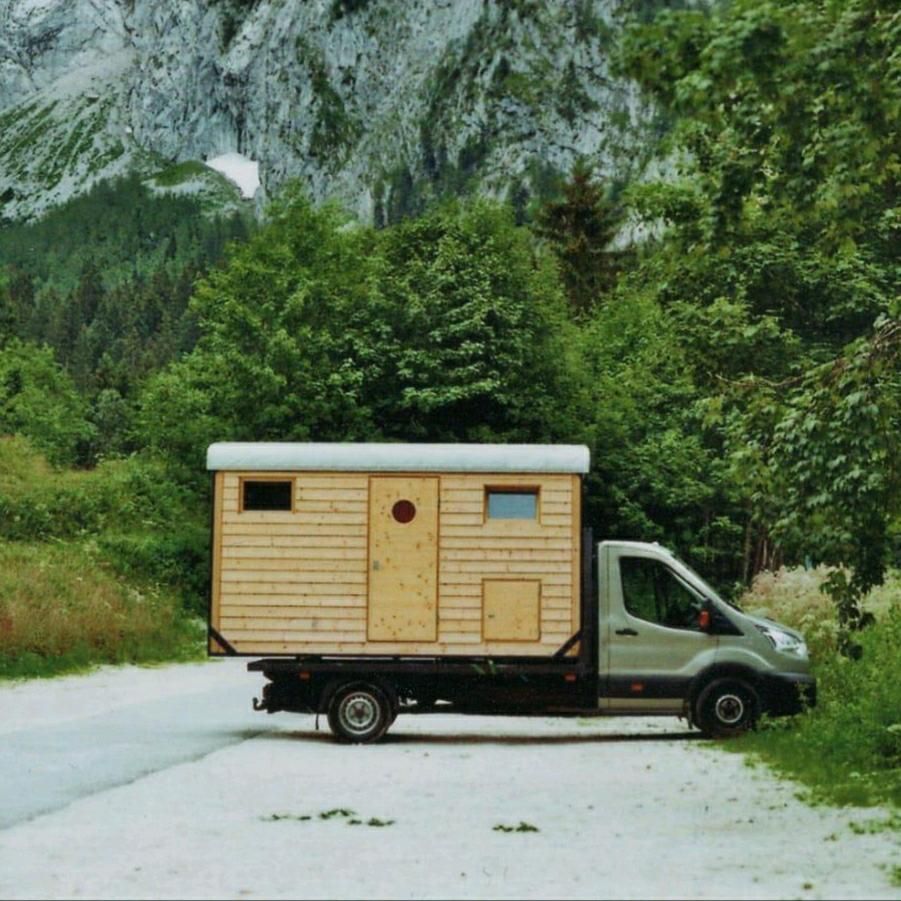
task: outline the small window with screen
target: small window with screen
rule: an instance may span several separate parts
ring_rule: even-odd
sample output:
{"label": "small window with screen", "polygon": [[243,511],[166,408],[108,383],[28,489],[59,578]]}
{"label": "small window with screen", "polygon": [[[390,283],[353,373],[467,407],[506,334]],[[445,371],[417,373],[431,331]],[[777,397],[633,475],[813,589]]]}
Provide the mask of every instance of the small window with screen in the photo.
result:
{"label": "small window with screen", "polygon": [[242,511],[291,511],[293,482],[289,480],[258,480],[244,479],[242,483]]}
{"label": "small window with screen", "polygon": [[538,488],[527,488],[505,489],[490,488],[486,490],[486,518],[490,520],[538,520]]}

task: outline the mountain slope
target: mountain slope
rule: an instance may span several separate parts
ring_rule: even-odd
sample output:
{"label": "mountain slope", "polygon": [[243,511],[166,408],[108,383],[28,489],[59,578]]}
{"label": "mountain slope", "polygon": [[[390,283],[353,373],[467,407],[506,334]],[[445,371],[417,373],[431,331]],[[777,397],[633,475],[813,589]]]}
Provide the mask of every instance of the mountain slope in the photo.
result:
{"label": "mountain slope", "polygon": [[639,100],[634,85],[610,76],[607,56],[619,26],[620,0],[561,0],[552,4],[523,0],[114,0],[0,0],[0,217],[28,219],[105,179],[133,169],[149,175],[172,164],[237,152],[260,163],[263,199],[291,177],[304,180],[315,199],[336,195],[365,220],[386,221],[418,209],[432,197],[478,190],[526,202],[551,177],[584,155],[612,179],[625,180],[639,170],[649,155],[653,115]]}

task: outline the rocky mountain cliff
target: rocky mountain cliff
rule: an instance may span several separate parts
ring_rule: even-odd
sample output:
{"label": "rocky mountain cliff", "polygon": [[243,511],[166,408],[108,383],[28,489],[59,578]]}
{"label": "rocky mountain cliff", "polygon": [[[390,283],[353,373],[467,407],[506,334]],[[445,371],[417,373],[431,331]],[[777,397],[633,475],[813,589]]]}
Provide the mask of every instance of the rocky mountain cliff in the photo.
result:
{"label": "rocky mountain cliff", "polygon": [[316,199],[334,195],[365,220],[385,221],[418,209],[431,197],[477,190],[525,202],[582,155],[613,179],[626,180],[645,164],[652,144],[653,118],[632,85],[610,75],[608,54],[620,26],[621,0],[109,0],[0,0],[0,218],[28,219],[105,179],[137,168],[165,190],[218,192],[223,203],[230,197],[220,175],[194,163],[236,152],[260,164],[259,204],[289,178],[301,178]]}

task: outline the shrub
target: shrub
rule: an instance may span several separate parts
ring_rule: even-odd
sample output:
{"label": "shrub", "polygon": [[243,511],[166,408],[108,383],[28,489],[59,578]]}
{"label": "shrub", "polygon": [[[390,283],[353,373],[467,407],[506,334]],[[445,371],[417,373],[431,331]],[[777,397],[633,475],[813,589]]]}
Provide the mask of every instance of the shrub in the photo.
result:
{"label": "shrub", "polygon": [[87,404],[77,393],[71,379],[57,364],[52,349],[14,340],[0,350],[0,433],[16,433],[28,436],[55,464],[73,463],[92,437],[93,429],[87,419]]}
{"label": "shrub", "polygon": [[90,471],[56,470],[22,438],[0,439],[0,540],[23,542],[92,538],[102,560],[127,582],[147,590],[154,586],[164,586],[180,600],[186,612],[205,616],[209,567],[208,502],[175,483],[160,462],[137,456],[107,462]]}
{"label": "shrub", "polygon": [[[825,660],[835,654],[838,647],[839,625],[836,608],[830,596],[821,591],[820,587],[833,570],[829,567],[821,566],[814,568],[782,568],[776,572],[763,571],[756,576],[750,589],[742,596],[740,603],[743,609],[752,614],[769,618],[800,631],[806,638],[814,660]],[[884,584],[872,590],[863,601],[862,608],[880,619],[885,616],[892,607],[901,603],[901,571],[889,572]]]}
{"label": "shrub", "polygon": [[190,520],[195,509],[202,519],[204,508],[180,487],[170,480],[164,467],[152,460],[135,457],[105,462],[93,470],[55,470],[22,438],[0,438],[0,538],[16,541],[31,541],[52,538],[69,538],[98,533],[110,526],[120,532],[133,528],[161,527]]}
{"label": "shrub", "polygon": [[98,546],[115,570],[125,577],[167,586],[180,597],[183,609],[197,616],[206,617],[209,580],[209,553],[210,537],[208,527],[187,523],[176,529],[153,533],[144,532],[123,534],[107,533],[99,539]]}
{"label": "shrub", "polygon": [[782,771],[807,783],[817,796],[841,803],[901,803],[901,684],[898,649],[901,644],[901,573],[896,571],[865,599],[865,607],[875,616],[875,623],[854,635],[861,648],[860,659],[850,659],[837,651],[838,624],[836,608],[818,588],[829,572],[822,568],[810,571],[792,570],[759,576],[744,600],[746,608],[802,630],[812,645],[813,668],[818,680],[818,706],[802,716],[765,723],[763,730],[735,744],[738,748],[753,751]]}

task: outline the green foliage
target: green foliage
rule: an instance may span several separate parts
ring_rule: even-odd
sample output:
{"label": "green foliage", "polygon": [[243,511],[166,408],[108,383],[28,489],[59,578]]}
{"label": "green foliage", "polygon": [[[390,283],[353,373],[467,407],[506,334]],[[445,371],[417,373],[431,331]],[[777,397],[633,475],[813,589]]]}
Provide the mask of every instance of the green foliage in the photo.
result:
{"label": "green foliage", "polygon": [[333,23],[345,17],[349,17],[358,12],[362,12],[371,4],[372,0],[332,0],[329,12],[329,21]]}
{"label": "green foliage", "polygon": [[[799,567],[760,572],[754,579],[751,586],[740,598],[740,607],[753,615],[761,616],[789,625],[803,634],[813,660],[823,660],[834,656],[841,648],[842,631],[840,625],[839,612],[829,596],[820,587],[833,575],[834,569],[825,566],[813,567]],[[901,605],[901,570],[891,570],[882,585],[870,590],[862,601],[862,607],[871,619],[882,620],[893,606]]]}
{"label": "green foliage", "polygon": [[0,200],[0,223],[5,203],[21,199],[21,192],[55,188],[68,175],[93,176],[125,154],[125,146],[109,127],[114,105],[112,95],[102,96],[89,92],[67,100],[29,101],[6,109],[0,119],[0,168],[20,184],[6,188]]}
{"label": "green foliage", "polygon": [[538,828],[531,824],[524,821],[520,821],[519,825],[513,826],[502,824],[498,824],[493,827],[493,831],[505,833],[533,833],[541,831]]}
{"label": "green foliage", "polygon": [[288,820],[288,821],[303,822],[312,820],[312,815],[300,815],[285,813],[274,813],[268,816],[260,817],[261,820],[265,822],[276,822]]}
{"label": "green foliage", "polygon": [[299,61],[306,66],[309,72],[313,91],[317,103],[316,118],[309,146],[311,155],[320,162],[336,166],[342,161],[347,151],[360,135],[362,126],[355,116],[347,110],[344,100],[332,85],[324,56],[321,49],[312,45],[302,37],[297,37],[296,44]]}
{"label": "green foliage", "polygon": [[[218,259],[228,241],[245,237],[248,229],[246,220],[237,215],[207,218],[200,201],[194,197],[151,193],[137,174],[100,183],[86,193],[54,209],[37,222],[6,225],[0,229],[0,267],[15,267],[28,273],[34,281],[35,292],[50,289],[66,294],[76,289],[87,267],[93,265],[106,289],[151,277],[163,267],[170,276],[176,276],[184,267]],[[188,163],[165,171],[156,177],[167,179],[174,173],[199,164]]]}
{"label": "green foliage", "polygon": [[69,538],[98,533],[108,527],[124,529],[138,525],[146,526],[161,524],[177,517],[188,502],[183,490],[168,482],[163,465],[136,457],[104,463],[92,470],[54,470],[47,465],[45,459],[20,438],[0,438],[0,503],[4,512],[0,524],[0,538],[16,541],[34,541],[51,538]]}
{"label": "green foliage", "polygon": [[121,576],[127,584],[153,588],[166,587],[168,594],[179,598],[184,609],[200,615],[206,610],[209,569],[209,533],[204,495],[187,490],[174,481],[166,467],[155,461],[139,457],[109,461],[91,470],[55,470],[22,439],[0,439],[0,542],[44,542],[79,539],[91,541],[105,567]]}
{"label": "green foliage", "polygon": [[[208,610],[210,567],[210,530],[208,525],[194,519],[170,527],[134,532],[107,531],[98,538],[97,545],[100,552],[109,562],[110,568],[130,582],[163,586],[180,600],[181,609],[195,616],[205,618]],[[196,513],[203,513],[203,507],[199,504]]]}
{"label": "green foliage", "polygon": [[227,49],[240,29],[249,12],[256,6],[259,0],[211,0],[211,4],[217,6],[220,10],[220,45],[223,50]]}
{"label": "green foliage", "polygon": [[[808,552],[814,562],[853,565],[851,576],[838,569],[825,585],[837,602],[843,625],[857,626],[866,623],[857,602],[870,588],[881,582],[892,553],[891,522],[901,514],[901,473],[899,469],[898,436],[901,431],[901,321],[884,322],[873,338],[857,341],[841,359],[809,371],[782,404],[769,449],[775,490],[785,500],[772,529],[791,552]],[[763,392],[764,403],[778,403],[771,393]],[[816,535],[816,546],[810,547],[810,535]]]}
{"label": "green foliage", "polygon": [[566,393],[572,355],[565,345],[566,324],[553,270],[544,259],[534,259],[529,233],[515,227],[508,212],[486,202],[468,208],[450,207],[382,232],[348,227],[335,208],[314,209],[306,199],[294,196],[274,210],[265,231],[198,287],[193,303],[202,334],[196,351],[150,384],[143,400],[141,419],[144,440],[196,469],[208,442],[221,439],[344,440],[389,437],[411,440],[532,440],[564,434],[571,420],[555,399]]}
{"label": "green foliage", "polygon": [[[118,182],[103,184],[51,213],[39,222],[0,229],[0,344],[14,337],[50,347],[83,396],[76,400],[62,378],[52,390],[47,380],[53,368],[49,351],[5,351],[6,358],[34,355],[23,371],[36,378],[37,368],[46,374],[36,391],[48,395],[44,404],[35,392],[20,394],[0,427],[29,435],[58,462],[87,462],[136,449],[131,425],[134,393],[148,375],[192,348],[197,328],[187,306],[195,278],[221,257],[226,241],[246,235],[246,222],[239,216],[209,219],[195,199],[152,196],[135,176]],[[170,171],[163,181],[183,177],[198,164],[185,164]],[[65,440],[58,434],[63,425],[69,434]],[[51,425],[57,438],[45,436]]]}
{"label": "green foliage", "polygon": [[527,231],[514,227],[509,211],[485,202],[462,208],[452,206],[382,233],[381,285],[377,303],[387,303],[390,314],[393,367],[380,375],[382,383],[372,399],[377,421],[388,433],[415,439],[458,440],[538,440],[571,431],[575,427],[554,398],[566,397],[575,379],[572,356],[564,345],[568,329],[554,272],[547,259],[534,255]]}
{"label": "green foliage", "polygon": [[93,435],[93,430],[86,417],[87,407],[67,375],[62,371],[48,348],[29,344],[13,339],[4,347],[0,347],[0,435],[17,433],[27,436],[56,464],[72,463],[80,456]]}
{"label": "green foliage", "polygon": [[656,540],[677,550],[725,590],[736,579],[741,542],[740,511],[716,444],[706,441],[703,426],[703,393],[696,387],[691,359],[681,345],[676,327],[650,296],[642,295],[631,282],[625,282],[583,327],[581,357],[587,392],[593,467],[589,476],[586,511],[597,535],[639,540]]}
{"label": "green foliage", "polygon": [[574,24],[576,39],[580,42],[588,43],[593,40],[598,41],[602,47],[607,47],[614,38],[614,28],[608,24],[602,16],[598,15],[593,0],[576,0],[573,9]]}
{"label": "green foliage", "polygon": [[367,410],[359,403],[360,374],[353,360],[345,360],[342,351],[347,340],[342,321],[365,296],[366,262],[358,247],[368,238],[363,231],[343,229],[344,219],[333,207],[317,211],[307,201],[285,204],[272,210],[269,225],[246,247],[236,252],[227,266],[199,285],[193,303],[202,334],[198,348],[177,366],[153,382],[145,398],[142,424],[147,442],[197,466],[210,439],[226,438],[303,440],[316,433],[353,438],[366,433]]}
{"label": "green foliage", "polygon": [[851,576],[836,575],[829,587],[849,626],[863,623],[855,602],[880,577],[893,552],[893,524],[899,517],[897,461],[898,394],[897,135],[901,110],[898,47],[901,17],[891,5],[875,0],[822,4],[807,0],[784,4],[742,1],[706,8],[664,13],[627,31],[619,64],[678,118],[668,140],[682,177],[672,184],[633,187],[628,198],[650,227],[666,225],[661,240],[645,254],[633,279],[670,313],[703,394],[703,440],[727,459],[747,517],[745,575],[752,561],[768,557],[755,549],[775,543],[780,554],[849,568]]}
{"label": "green foliage", "polygon": [[592,99],[581,83],[575,62],[571,59],[565,67],[561,79],[557,105],[557,109],[562,118],[572,126],[578,122],[598,112],[600,108],[598,103]]}
{"label": "green foliage", "polygon": [[161,186],[171,187],[176,186],[197,177],[203,177],[212,171],[200,161],[190,160],[168,166],[156,174],[153,179],[155,183]]}

